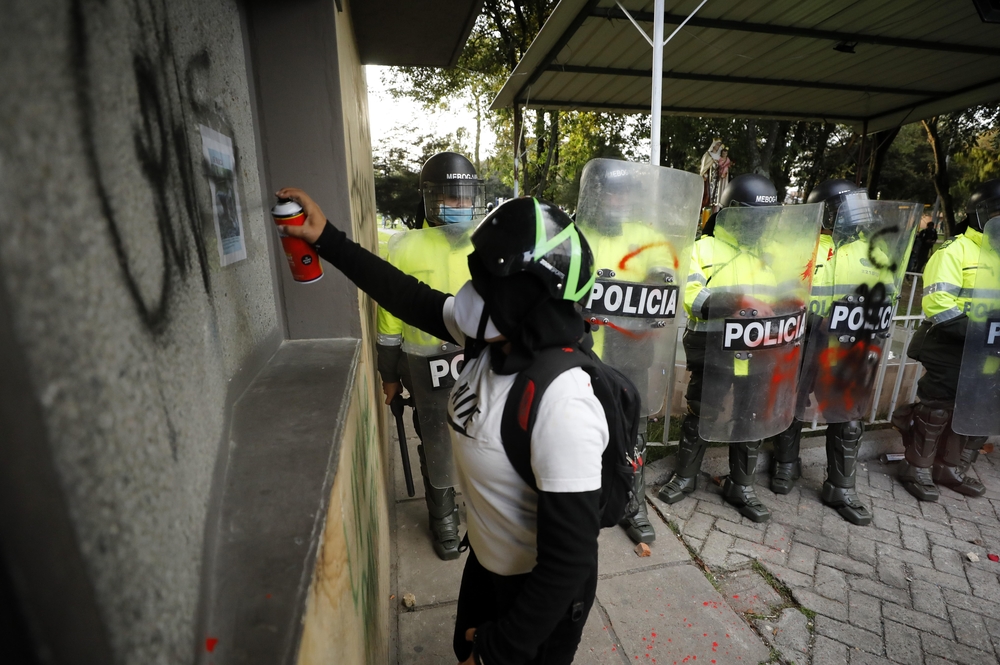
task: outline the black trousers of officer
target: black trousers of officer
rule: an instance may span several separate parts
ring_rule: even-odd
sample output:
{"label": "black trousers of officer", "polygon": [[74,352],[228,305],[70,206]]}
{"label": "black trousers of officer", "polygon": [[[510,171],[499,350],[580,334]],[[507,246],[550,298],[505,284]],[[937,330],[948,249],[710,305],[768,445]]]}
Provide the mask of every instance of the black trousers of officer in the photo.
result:
{"label": "black trousers of officer", "polygon": [[919,379],[917,386],[917,396],[920,401],[935,408],[953,409],[955,402],[964,347],[964,337],[953,331],[956,326],[932,326],[929,321],[924,321],[913,338],[907,354],[911,359],[919,360],[927,372]]}
{"label": "black trousers of officer", "polygon": [[[704,374],[707,344],[707,332],[686,330],[683,336],[682,341],[686,356],[687,369],[691,372],[685,396],[690,412],[694,415],[700,417],[707,415],[701,401],[704,384]],[[754,393],[750,385],[753,376],[742,377],[733,375],[731,379],[734,400],[733,413],[748,413],[753,402],[762,399],[761,394]],[[718,408],[713,405],[708,409]]]}

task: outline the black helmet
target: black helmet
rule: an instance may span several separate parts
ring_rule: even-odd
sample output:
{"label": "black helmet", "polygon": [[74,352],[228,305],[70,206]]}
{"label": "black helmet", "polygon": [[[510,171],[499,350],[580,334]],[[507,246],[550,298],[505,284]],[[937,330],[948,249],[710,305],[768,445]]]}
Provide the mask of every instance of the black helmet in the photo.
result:
{"label": "black helmet", "polygon": [[479,178],[472,163],[464,156],[451,152],[443,152],[435,155],[427,160],[421,169],[419,181],[419,187],[422,197],[425,220],[435,226],[449,223],[468,222],[480,219],[485,213],[485,189],[483,180]]}
{"label": "black helmet", "polygon": [[588,242],[566,213],[553,204],[530,197],[512,199],[499,206],[478,225],[471,237],[475,255],[493,277],[506,277],[519,272],[527,272],[539,278],[552,298],[577,302],[589,294],[595,279],[594,258]]}
{"label": "black helmet", "polygon": [[859,228],[866,223],[871,221],[867,191],[846,179],[828,179],[817,185],[809,194],[806,201],[807,204],[825,203],[823,222],[823,227],[828,230],[832,230],[838,215],[844,204],[848,204],[844,211],[846,221],[850,227]]}
{"label": "black helmet", "polygon": [[1000,215],[1000,178],[984,182],[975,188],[966,205],[967,221],[975,230],[983,231],[987,222],[994,217]]}
{"label": "black helmet", "polygon": [[732,206],[774,206],[779,204],[775,187],[766,177],[756,174],[743,174],[730,181],[723,192],[720,199],[720,206],[724,208]]}
{"label": "black helmet", "polygon": [[585,165],[581,178],[581,188],[577,217],[584,228],[593,229],[605,236],[621,236],[623,222],[635,220],[637,197],[643,190],[642,178],[636,164],[620,160],[599,158],[590,161]]}

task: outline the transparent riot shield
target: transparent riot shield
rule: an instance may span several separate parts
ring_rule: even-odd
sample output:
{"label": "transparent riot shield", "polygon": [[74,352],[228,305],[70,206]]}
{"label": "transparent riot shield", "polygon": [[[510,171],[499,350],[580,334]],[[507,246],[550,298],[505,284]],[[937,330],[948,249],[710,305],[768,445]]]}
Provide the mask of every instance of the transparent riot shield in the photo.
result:
{"label": "transparent riot shield", "polygon": [[[452,487],[457,481],[452,453],[450,429],[447,423],[447,401],[449,390],[456,380],[464,358],[462,348],[434,337],[412,326],[404,324],[402,346],[410,371],[410,390],[413,396],[430,482],[436,488]],[[455,294],[470,279],[467,258],[472,251],[471,235],[475,223],[464,223],[408,231],[394,235],[389,241],[389,262],[439,291]]]}
{"label": "transparent riot shield", "polygon": [[922,207],[912,202],[870,201],[863,196],[845,200],[841,205],[832,232],[832,256],[816,257],[825,264],[812,285],[812,299],[821,305],[811,319],[800,380],[796,417],[801,420],[839,423],[862,419],[870,411],[876,377],[883,353],[892,341],[892,320]]}
{"label": "transparent riot shield", "polygon": [[576,223],[583,232],[595,256],[597,279],[585,305],[585,315],[594,326],[594,348],[603,361],[624,373],[634,382],[642,396],[643,415],[656,414],[669,399],[673,386],[678,313],[683,311],[683,289],[695,233],[703,186],[698,175],[668,168],[608,159],[596,159],[587,163],[582,175]]}
{"label": "transparent riot shield", "polygon": [[802,344],[806,330],[806,305],[814,269],[814,259],[824,204],[787,206],[725,208],[718,213],[714,234],[714,258],[709,284],[706,354],[701,401],[700,436],[709,441],[733,442],[760,440],[784,430],[793,420]]}
{"label": "transparent riot shield", "polygon": [[990,436],[1000,434],[1000,217],[995,217],[985,225],[974,289],[965,312],[969,320],[958,385],[952,427],[957,434],[973,436]]}

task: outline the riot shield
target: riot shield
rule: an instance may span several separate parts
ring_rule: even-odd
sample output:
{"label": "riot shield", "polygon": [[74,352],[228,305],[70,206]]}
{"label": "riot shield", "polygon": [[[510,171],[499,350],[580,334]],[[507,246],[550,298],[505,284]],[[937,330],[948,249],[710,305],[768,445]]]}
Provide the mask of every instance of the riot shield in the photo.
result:
{"label": "riot shield", "polygon": [[755,441],[779,433],[791,423],[795,410],[796,389],[806,322],[806,305],[813,273],[814,259],[824,204],[786,206],[725,208],[718,213],[714,234],[714,258],[709,286],[706,352],[701,400],[700,436],[708,441],[727,442]]}
{"label": "riot shield", "polygon": [[[410,389],[414,400],[430,483],[437,488],[452,487],[457,481],[451,447],[451,435],[447,419],[447,401],[450,389],[456,380],[464,358],[462,347],[446,342],[404,323],[402,348],[410,370]],[[464,223],[408,231],[394,235],[389,243],[389,262],[439,291],[455,294],[470,279],[467,258],[472,251],[471,234],[475,223]]]}
{"label": "riot shield", "polygon": [[892,320],[922,207],[914,202],[870,201],[865,197],[849,198],[842,203],[832,231],[832,257],[818,257],[826,262],[812,286],[812,300],[822,304],[810,320],[800,382],[796,418],[838,423],[861,419],[870,411],[876,377],[883,352],[892,340]]}
{"label": "riot shield", "polygon": [[971,436],[990,436],[1000,434],[1000,217],[994,217],[985,225],[973,292],[965,312],[969,320],[958,385],[952,427],[956,433]]}
{"label": "riot shield", "polygon": [[585,317],[594,325],[594,349],[604,362],[618,369],[634,382],[642,397],[643,415],[655,415],[669,398],[673,385],[678,312],[683,312],[683,285],[686,277],[702,193],[702,180],[695,174],[668,168],[608,159],[595,159],[586,164],[582,176],[576,221],[594,253],[597,278],[585,305]]}

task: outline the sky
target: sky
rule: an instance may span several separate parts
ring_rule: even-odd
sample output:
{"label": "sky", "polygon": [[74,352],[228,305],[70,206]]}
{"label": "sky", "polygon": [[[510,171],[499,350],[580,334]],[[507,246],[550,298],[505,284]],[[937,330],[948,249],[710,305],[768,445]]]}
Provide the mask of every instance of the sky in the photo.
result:
{"label": "sky", "polygon": [[[393,99],[382,82],[382,75],[389,67],[369,65],[365,67],[368,86],[370,127],[373,150],[380,142],[391,135],[394,128],[410,125],[414,127],[417,136],[424,134],[431,134],[439,136],[455,132],[458,127],[466,127],[469,137],[469,150],[472,151],[475,132],[475,115],[460,101],[452,102],[447,110],[427,111],[418,103],[404,99]],[[481,141],[481,156],[485,157],[493,151],[495,136],[487,125],[483,122]]]}

